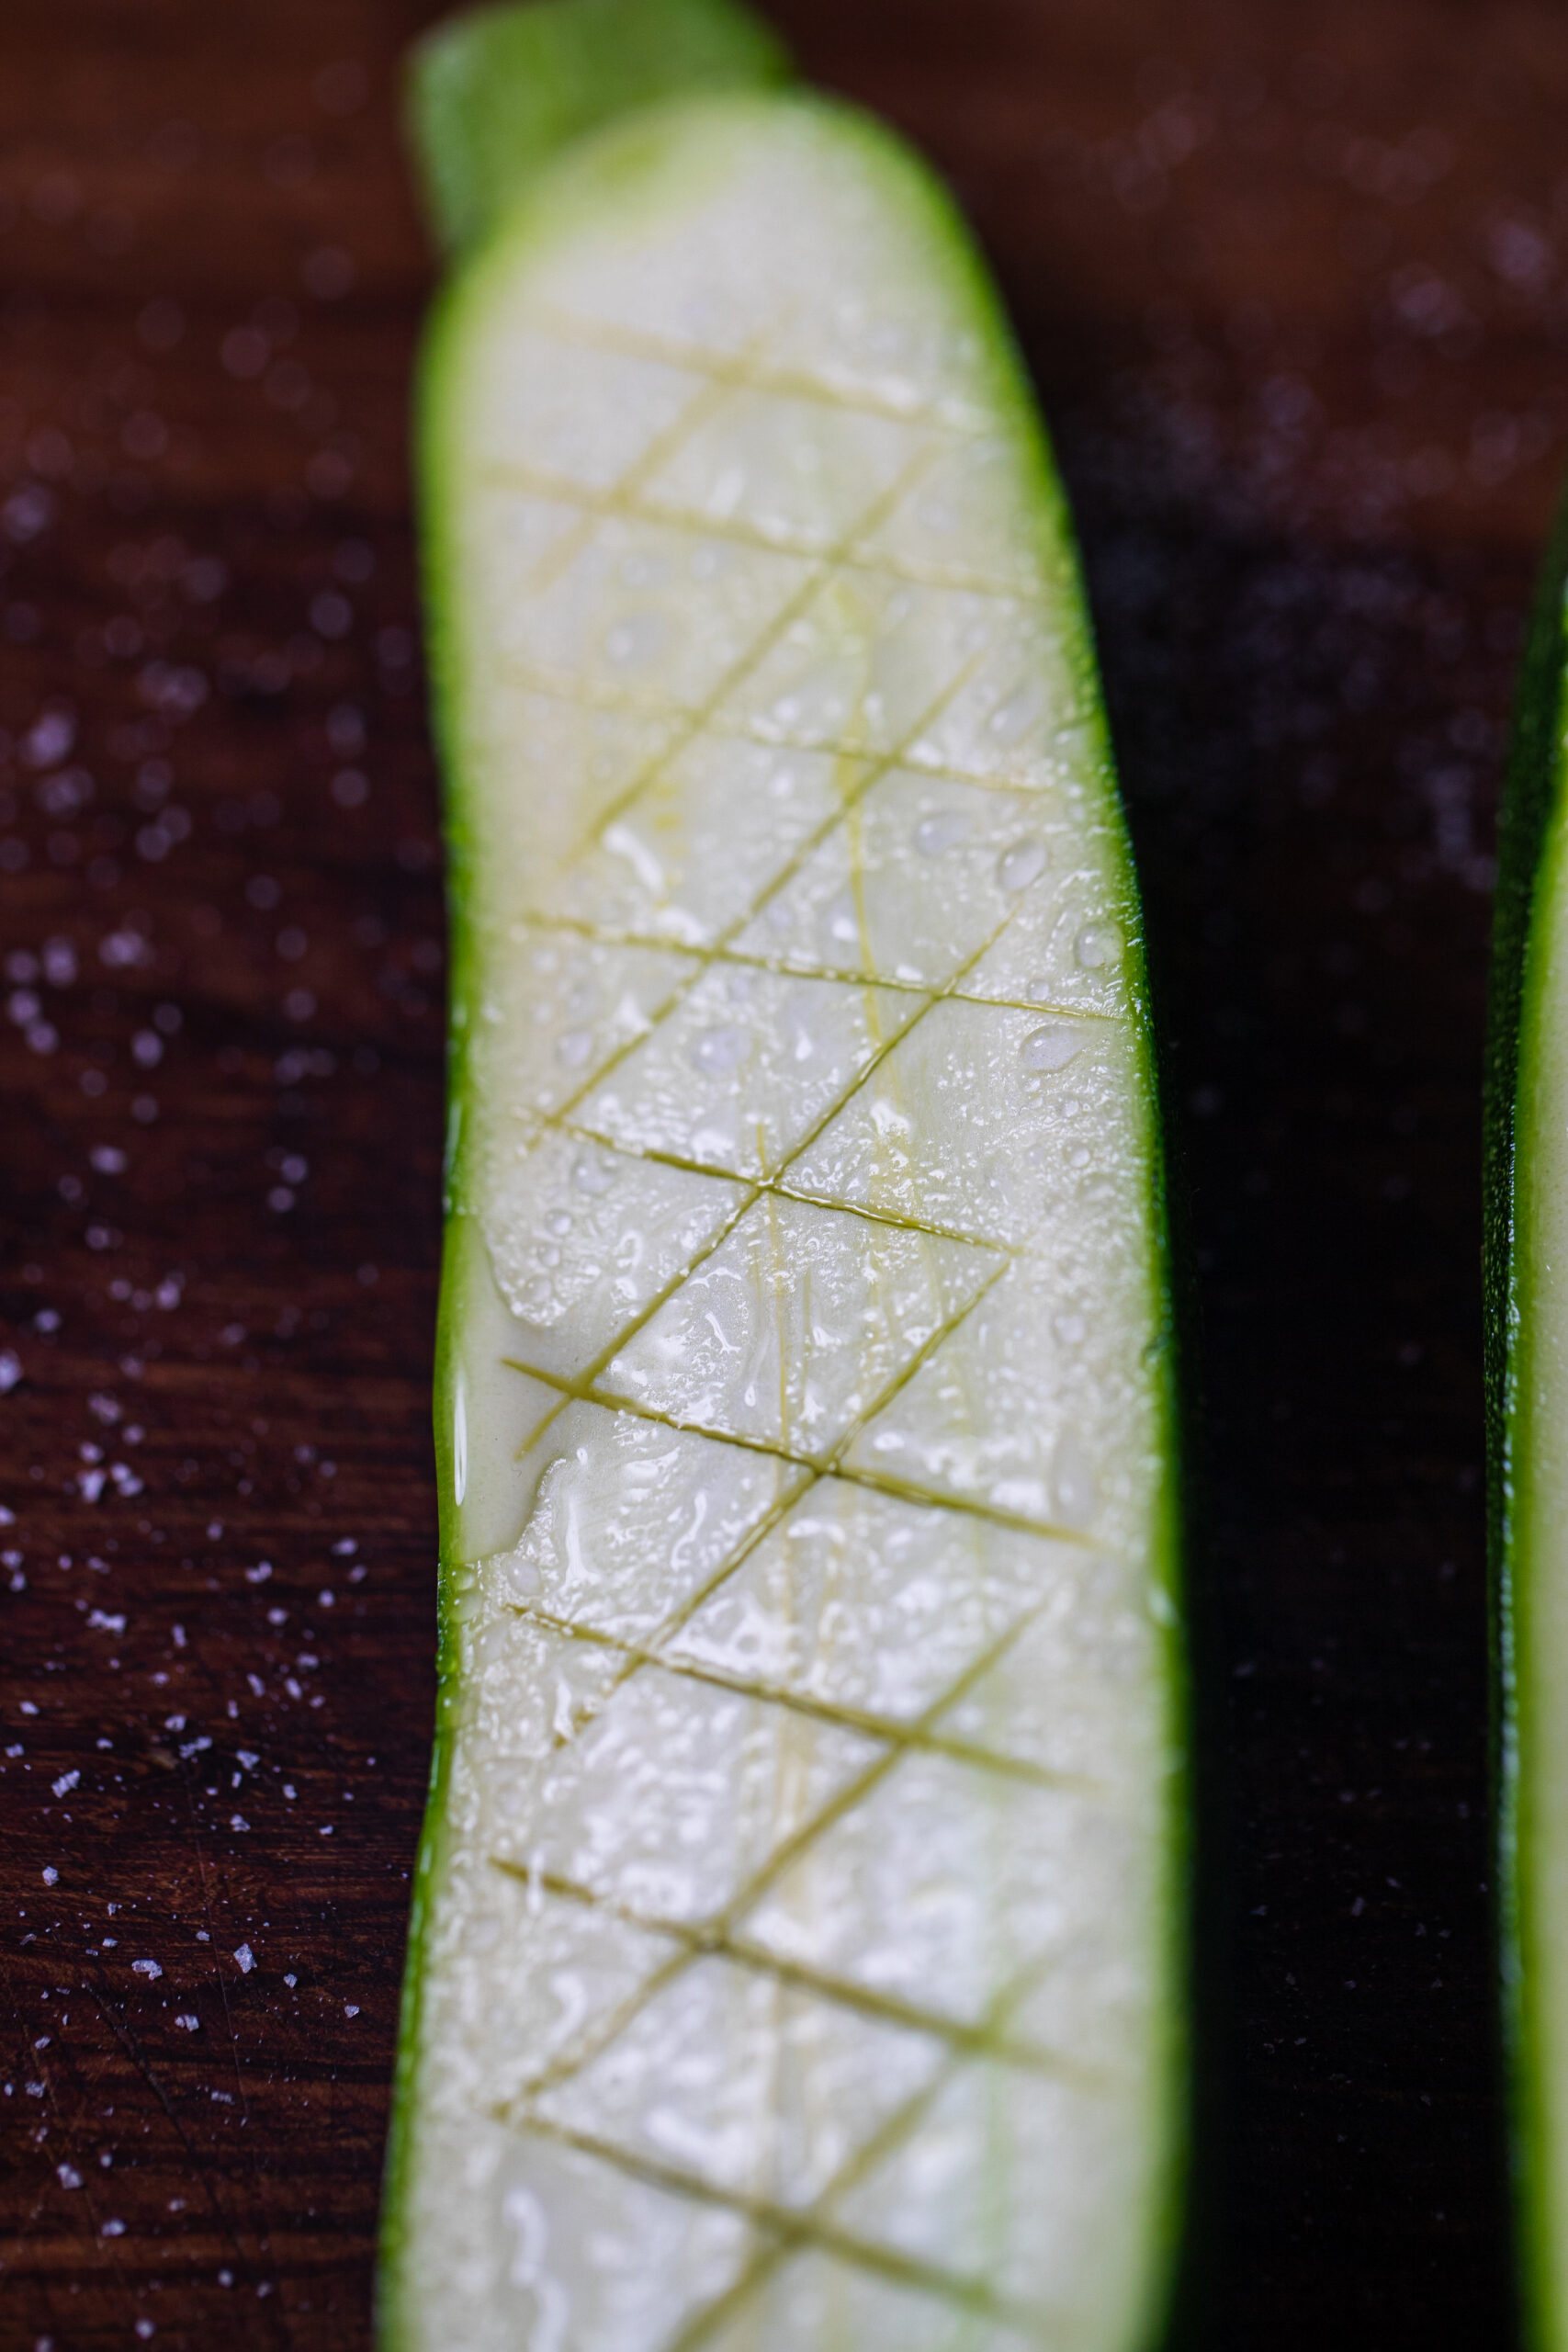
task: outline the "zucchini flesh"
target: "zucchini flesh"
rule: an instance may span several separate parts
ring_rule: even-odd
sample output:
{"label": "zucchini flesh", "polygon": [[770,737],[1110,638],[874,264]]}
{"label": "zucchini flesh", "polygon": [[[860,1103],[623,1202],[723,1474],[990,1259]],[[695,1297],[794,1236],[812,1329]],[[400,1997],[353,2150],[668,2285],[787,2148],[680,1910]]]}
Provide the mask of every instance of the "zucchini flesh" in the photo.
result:
{"label": "zucchini flesh", "polygon": [[1496,1641],[1504,1991],[1521,2280],[1529,2340],[1544,2352],[1568,2352],[1568,1716],[1562,1697],[1568,1646],[1568,513],[1545,566],[1521,686],[1501,824],[1488,1066],[1486,1233],[1489,1453]]}
{"label": "zucchini flesh", "polygon": [[897,141],[823,100],[738,90],[638,109],[566,147],[496,219],[449,284],[425,357],[420,445],[428,595],[454,876],[454,1136],[436,1403],[443,1506],[442,1684],[434,1784],[420,1873],[381,2270],[381,2339],[400,2352],[1134,2352],[1158,2332],[1176,2227],[1183,2049],[1182,1709],[1164,1216],[1137,909],[1063,503],[995,302],[947,204]]}

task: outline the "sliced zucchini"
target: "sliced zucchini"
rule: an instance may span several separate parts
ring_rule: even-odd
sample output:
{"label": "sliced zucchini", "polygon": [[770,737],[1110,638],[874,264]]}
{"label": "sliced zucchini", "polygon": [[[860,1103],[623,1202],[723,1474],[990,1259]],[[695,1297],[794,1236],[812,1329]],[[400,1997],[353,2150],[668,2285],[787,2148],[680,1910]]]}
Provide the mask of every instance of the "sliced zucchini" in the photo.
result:
{"label": "sliced zucchini", "polygon": [[[1184,1719],[1164,1210],[1139,918],[1066,514],[1008,332],[952,207],[897,141],[844,107],[737,84],[629,109],[624,76],[598,126],[487,179],[428,341],[419,408],[423,537],[452,865],[454,1137],[436,1410],[442,1489],[442,1678],[434,1781],[419,1875],[383,2255],[380,2331],[389,2352],[1133,2352],[1156,2338],[1168,2292],[1179,2189],[1185,2037]],[[605,39],[604,0],[557,0],[497,24],[496,73],[478,72],[491,150],[510,102],[502,66],[525,28],[581,89],[579,38]],[[434,181],[457,185],[464,116],[429,110]],[[661,6],[637,11],[651,54]]]}
{"label": "sliced zucchini", "polygon": [[1562,1697],[1568,1667],[1568,791],[1567,690],[1568,524],[1562,526],[1546,565],[1522,681],[1502,819],[1490,1026],[1487,1115],[1486,1272],[1490,1488],[1496,1639],[1504,1984],[1522,2279],[1529,2338],[1545,2352],[1568,2352],[1568,1711]]}

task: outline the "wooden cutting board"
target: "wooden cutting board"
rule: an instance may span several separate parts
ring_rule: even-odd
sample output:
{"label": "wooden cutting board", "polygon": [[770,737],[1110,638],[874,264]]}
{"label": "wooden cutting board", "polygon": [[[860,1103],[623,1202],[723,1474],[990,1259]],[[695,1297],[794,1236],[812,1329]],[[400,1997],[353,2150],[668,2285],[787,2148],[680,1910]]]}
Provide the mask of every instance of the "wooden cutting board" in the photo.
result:
{"label": "wooden cutting board", "polygon": [[[10,0],[0,24],[0,935],[6,963],[0,1384],[3,2072],[0,2075],[0,2348],[365,2346],[378,2173],[432,1700],[434,1503],[426,1419],[438,1231],[443,971],[435,792],[421,684],[404,418],[429,272],[396,138],[397,58],[430,9],[405,0]],[[1479,1078],[1493,806],[1519,629],[1568,425],[1568,22],[1558,9],[1275,0],[782,0],[773,12],[816,75],[889,112],[951,173],[999,267],[1078,509],[1163,992],[1205,1391],[1194,1560],[1203,1694],[1207,2346],[1496,2346],[1509,2332],[1490,1951],[1478,1294]]]}

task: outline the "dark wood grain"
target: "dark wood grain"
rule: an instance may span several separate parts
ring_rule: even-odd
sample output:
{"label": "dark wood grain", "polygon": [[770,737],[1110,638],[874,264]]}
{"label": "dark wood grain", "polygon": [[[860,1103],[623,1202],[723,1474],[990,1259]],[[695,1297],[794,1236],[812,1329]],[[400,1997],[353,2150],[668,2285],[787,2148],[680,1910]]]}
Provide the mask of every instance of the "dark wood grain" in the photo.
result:
{"label": "dark wood grain", "polygon": [[[430,275],[395,136],[395,65],[420,0],[8,0],[0,26],[0,940],[7,963],[0,1498],[4,1555],[0,2346],[362,2346],[404,1924],[430,1725],[434,1510],[426,1419],[437,1236],[443,982],[435,798],[419,678],[405,426],[409,369]],[[1206,1381],[1194,1570],[1203,1640],[1208,1933],[1206,2346],[1496,2346],[1511,2333],[1490,1953],[1478,1292],[1478,1098],[1493,805],[1519,628],[1568,425],[1568,21],[1548,6],[1280,0],[781,0],[774,13],[814,73],[902,122],[951,175],[995,259],[1062,453],[1082,533],[1161,978]]]}

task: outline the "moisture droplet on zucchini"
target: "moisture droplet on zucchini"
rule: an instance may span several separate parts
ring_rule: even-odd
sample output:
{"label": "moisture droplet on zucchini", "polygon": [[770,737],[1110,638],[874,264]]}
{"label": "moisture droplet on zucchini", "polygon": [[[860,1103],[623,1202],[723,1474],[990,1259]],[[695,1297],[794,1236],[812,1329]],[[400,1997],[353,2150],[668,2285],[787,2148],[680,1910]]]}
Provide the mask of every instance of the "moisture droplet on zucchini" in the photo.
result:
{"label": "moisture droplet on zucchini", "polygon": [[405,2352],[1136,2352],[1156,2337],[1168,2291],[1180,2165],[1185,1863],[1171,1377],[1159,1151],[1137,905],[1063,503],[998,308],[947,199],[893,137],[844,107],[782,87],[773,44],[714,0],[559,0],[464,22],[425,51],[415,99],[443,219],[466,242],[429,334],[419,410],[424,546],[456,924],[452,1164],[436,1404],[443,1506],[442,1678],[436,1770],[417,1895],[380,2289],[382,2342]]}
{"label": "moisture droplet on zucchini", "polygon": [[1568,1663],[1568,518],[1546,565],[1521,686],[1502,820],[1490,1028],[1487,1119],[1486,1271],[1491,1508],[1501,1706],[1500,1810],[1505,2008],[1508,2031],[1518,2233],[1529,2338],[1545,2352],[1568,2352],[1568,1715],[1562,1695]]}

